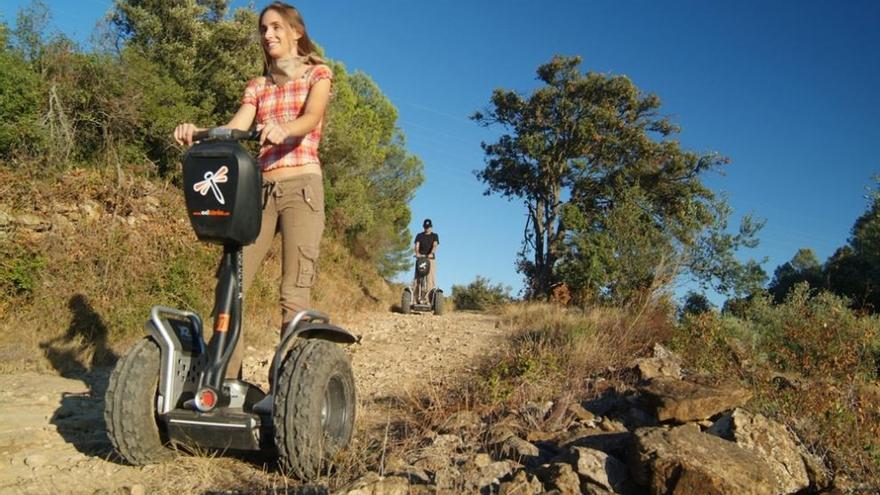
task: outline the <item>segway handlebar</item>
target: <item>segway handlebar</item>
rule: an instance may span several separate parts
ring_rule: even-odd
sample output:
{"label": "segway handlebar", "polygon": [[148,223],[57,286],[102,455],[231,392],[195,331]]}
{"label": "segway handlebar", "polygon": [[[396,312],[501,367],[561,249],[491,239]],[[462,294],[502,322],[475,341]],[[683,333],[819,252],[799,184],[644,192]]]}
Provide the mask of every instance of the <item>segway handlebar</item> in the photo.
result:
{"label": "segway handlebar", "polygon": [[218,127],[205,130],[193,132],[193,140],[197,141],[209,139],[216,140],[233,140],[237,141],[250,140],[259,140],[260,132],[256,130],[242,131],[242,130]]}

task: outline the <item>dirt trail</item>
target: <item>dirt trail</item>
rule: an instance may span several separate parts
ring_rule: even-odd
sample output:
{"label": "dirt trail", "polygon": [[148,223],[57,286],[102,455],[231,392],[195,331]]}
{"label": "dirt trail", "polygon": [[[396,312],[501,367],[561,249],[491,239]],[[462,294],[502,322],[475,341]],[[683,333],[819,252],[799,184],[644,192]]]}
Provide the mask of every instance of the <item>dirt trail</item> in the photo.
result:
{"label": "dirt trail", "polygon": [[[192,470],[185,459],[174,463],[184,467],[130,467],[115,460],[104,431],[103,396],[110,370],[99,369],[84,375],[65,377],[32,373],[0,375],[0,493],[121,493],[186,492],[189,481],[183,478]],[[338,323],[363,337],[361,343],[351,348],[362,416],[369,416],[376,400],[406,390],[416,390],[458,374],[469,372],[477,358],[491,353],[500,341],[502,330],[496,327],[495,317],[481,314],[455,312],[442,316],[369,313]],[[245,363],[245,376],[265,387],[271,349],[251,349]],[[265,474],[262,467],[255,464],[243,469],[253,469],[254,475]]]}

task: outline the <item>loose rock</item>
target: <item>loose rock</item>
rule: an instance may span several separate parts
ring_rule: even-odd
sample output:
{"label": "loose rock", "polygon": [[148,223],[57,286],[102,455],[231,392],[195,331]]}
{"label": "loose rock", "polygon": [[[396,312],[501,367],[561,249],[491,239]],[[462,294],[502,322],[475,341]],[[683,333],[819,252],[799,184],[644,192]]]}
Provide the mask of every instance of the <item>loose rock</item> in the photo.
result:
{"label": "loose rock", "polygon": [[516,473],[513,478],[509,481],[502,482],[498,490],[498,495],[538,495],[544,492],[542,484],[536,477],[521,470]]}
{"label": "loose rock", "polygon": [[613,490],[622,489],[629,479],[627,468],[621,461],[601,451],[582,447],[575,447],[572,451],[574,460],[573,465],[582,481],[593,483],[604,489]]}
{"label": "loose rock", "polygon": [[752,414],[741,409],[736,410],[721,417],[708,431],[721,437],[733,441],[742,448],[751,451],[764,460],[775,475],[780,487],[784,493],[793,493],[809,486],[809,477],[802,456],[803,448],[799,446],[792,434],[782,425],[759,414]]}
{"label": "loose rock", "polygon": [[637,481],[651,489],[652,493],[735,494],[774,495],[780,492],[775,477],[762,458],[730,442],[713,435],[702,433],[697,425],[686,425],[670,429],[662,428],[644,428],[636,431],[636,450],[630,466]]}
{"label": "loose rock", "polygon": [[751,398],[751,392],[735,384],[725,384],[710,386],[687,381],[668,378],[657,378],[651,380],[645,385],[639,388],[644,403],[655,410],[657,418],[662,422],[684,422],[707,419],[726,410],[741,406]]}
{"label": "loose rock", "polygon": [[562,495],[577,495],[581,493],[579,477],[570,464],[558,462],[560,463],[554,463],[548,466],[543,466],[538,471],[538,475],[550,490],[557,490]]}
{"label": "loose rock", "polygon": [[24,462],[28,467],[35,468],[42,467],[48,463],[48,458],[41,454],[32,454],[25,457]]}
{"label": "loose rock", "polygon": [[482,421],[478,414],[472,411],[460,411],[455,413],[454,413],[443,422],[439,429],[439,433],[459,433],[457,432],[472,430],[478,428],[482,425]]}

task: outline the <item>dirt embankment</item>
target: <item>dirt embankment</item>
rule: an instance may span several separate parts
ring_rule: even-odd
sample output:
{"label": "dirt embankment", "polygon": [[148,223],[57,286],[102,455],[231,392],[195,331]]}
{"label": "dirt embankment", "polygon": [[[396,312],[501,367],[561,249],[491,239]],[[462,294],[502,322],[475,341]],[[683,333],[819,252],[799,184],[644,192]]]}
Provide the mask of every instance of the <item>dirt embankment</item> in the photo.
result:
{"label": "dirt embankment", "polygon": [[[100,368],[67,376],[30,373],[0,375],[0,493],[185,493],[221,490],[253,483],[254,487],[276,486],[282,490],[287,482],[257,457],[237,459],[212,459],[205,457],[185,457],[166,465],[139,467],[128,466],[115,459],[104,431],[103,396],[110,370]],[[363,336],[361,343],[350,348],[358,388],[360,425],[381,421],[377,416],[386,405],[385,397],[420,390],[471,370],[477,359],[496,350],[504,331],[497,327],[495,318],[488,315],[456,312],[442,316],[383,313],[364,313],[339,323],[353,332]],[[244,371],[247,378],[266,387],[268,366],[273,349],[249,347]]]}

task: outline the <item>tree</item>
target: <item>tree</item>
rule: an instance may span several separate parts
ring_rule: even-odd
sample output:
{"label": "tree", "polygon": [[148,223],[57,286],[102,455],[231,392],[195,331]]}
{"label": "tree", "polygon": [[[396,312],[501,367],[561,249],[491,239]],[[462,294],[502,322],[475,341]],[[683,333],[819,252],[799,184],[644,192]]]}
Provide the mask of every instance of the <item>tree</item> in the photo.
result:
{"label": "tree", "polygon": [[874,311],[880,310],[880,178],[874,178],[877,182],[874,189],[868,196],[870,203],[866,211],[854,223],[847,245],[840,248],[825,262],[824,273],[829,289],[836,294],[845,296],[851,300],[854,307]]}
{"label": "tree", "polygon": [[[374,262],[382,275],[390,276],[408,265],[409,259],[404,256],[410,240],[408,203],[423,179],[421,161],[406,151],[405,138],[396,124],[397,110],[372,80],[364,73],[349,74],[342,63],[328,61],[334,73],[333,96],[326,115],[320,153],[326,183],[325,192],[329,234],[343,241],[355,256]],[[156,119],[163,123],[154,127],[148,135],[157,137],[148,143],[160,162],[165,162],[160,152],[174,149],[170,144],[170,133],[174,123],[184,119],[208,123],[223,123],[238,107],[245,81],[262,72],[262,56],[256,39],[258,14],[249,9],[237,9],[230,18],[227,0],[201,0],[183,3],[170,0],[123,0],[118,3],[112,21],[125,47],[159,66],[168,91],[176,94],[176,101],[182,102],[169,119]]]}
{"label": "tree", "polygon": [[495,143],[483,143],[487,166],[476,174],[487,186],[487,193],[523,201],[528,213],[518,268],[527,280],[527,297],[548,298],[553,286],[563,282],[583,300],[599,298],[621,303],[643,296],[669,284],[685,269],[702,281],[733,291],[746,284],[738,279],[759,276],[754,265],[745,266],[732,255],[739,247],[753,246],[761,223],[746,218],[737,235],[725,233],[729,208],[700,182],[700,175],[729,161],[716,153],[700,154],[682,150],[674,137],[679,128],[659,113],[660,99],[654,95],[645,95],[627,77],[579,72],[580,57],[556,57],[536,70],[542,86],[526,97],[512,91],[495,89],[489,109],[473,114],[473,120],[484,126],[498,125],[505,131]]}
{"label": "tree", "polygon": [[776,268],[773,279],[768,286],[768,290],[776,304],[782,303],[796,284],[805,283],[812,289],[817,290],[825,287],[824,278],[822,271],[822,265],[812,249],[800,248],[791,260]]}
{"label": "tree", "polygon": [[409,266],[409,244],[411,239],[408,227],[411,213],[408,204],[423,178],[421,161],[406,150],[405,136],[397,126],[397,110],[380,89],[367,75],[360,72],[349,74],[342,63],[331,63],[334,74],[333,91],[334,95],[329,107],[320,152],[326,183],[330,185],[325,192],[328,224],[332,233],[344,241],[355,255],[374,262],[382,275],[388,277]]}
{"label": "tree", "polygon": [[[41,142],[57,149],[48,162],[61,169],[80,163],[96,166],[115,166],[120,180],[126,170],[172,176],[178,168],[181,149],[172,142],[171,131],[181,121],[193,121],[209,127],[226,122],[238,107],[247,80],[262,73],[262,56],[257,39],[257,13],[248,8],[229,13],[228,0],[118,0],[106,34],[109,48],[85,51],[63,37],[44,34],[50,13],[40,2],[19,14],[19,24],[12,32],[0,25],[0,110],[11,117],[0,122],[0,157],[29,145],[32,153]],[[405,137],[397,124],[397,109],[365,73],[349,74],[341,63],[328,61],[334,72],[333,96],[326,115],[320,153],[324,170],[328,235],[345,244],[354,255],[371,263],[387,278],[409,265],[409,202],[423,179],[421,160],[407,151]]]}
{"label": "tree", "polygon": [[475,280],[466,286],[460,285],[452,285],[452,297],[456,309],[465,310],[484,310],[510,302],[511,298],[510,294],[511,288],[500,283],[496,284],[492,284],[490,280],[484,277],[478,275]]}
{"label": "tree", "polygon": [[[256,39],[257,27],[257,14],[249,8],[240,8],[228,15],[229,0],[199,0],[184,2],[169,0],[118,0],[110,19],[118,56],[133,58],[153,66],[156,76],[174,99],[166,98],[165,102],[174,106],[174,119],[158,118],[144,139],[150,158],[157,162],[163,172],[169,170],[179,155],[171,137],[173,126],[182,121],[197,122],[207,126],[218,125],[227,121],[237,110],[246,81],[262,72],[262,55]],[[160,107],[150,107],[162,117],[168,116]],[[156,98],[151,95],[147,95],[148,101]]]}
{"label": "tree", "polygon": [[686,316],[693,316],[702,314],[713,310],[715,307],[705,295],[701,293],[689,290],[685,297],[679,312],[680,319]]}
{"label": "tree", "polygon": [[46,139],[40,124],[43,88],[38,75],[33,72],[24,55],[9,44],[7,25],[0,24],[0,115],[4,116],[0,121],[0,157],[8,157],[15,151],[20,149],[39,150]]}

